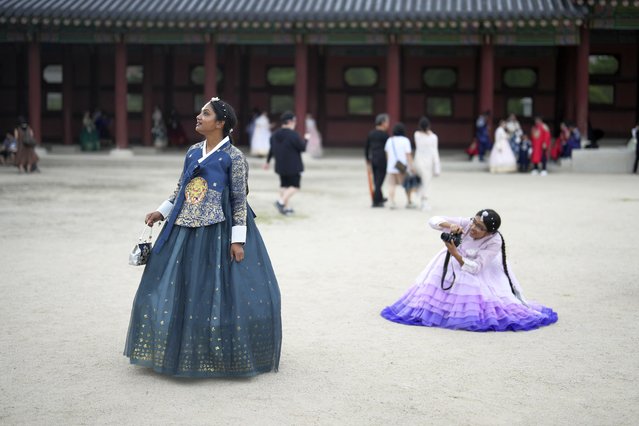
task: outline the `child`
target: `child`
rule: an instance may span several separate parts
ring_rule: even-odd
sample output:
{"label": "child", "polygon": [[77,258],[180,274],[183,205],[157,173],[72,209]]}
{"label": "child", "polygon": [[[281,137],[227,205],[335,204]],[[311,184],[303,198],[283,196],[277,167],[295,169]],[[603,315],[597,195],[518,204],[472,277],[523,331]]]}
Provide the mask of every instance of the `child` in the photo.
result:
{"label": "child", "polygon": [[523,173],[527,172],[529,167],[530,161],[530,153],[532,149],[532,145],[530,140],[526,134],[522,134],[521,141],[519,145],[518,154],[518,168],[519,172],[523,172]]}

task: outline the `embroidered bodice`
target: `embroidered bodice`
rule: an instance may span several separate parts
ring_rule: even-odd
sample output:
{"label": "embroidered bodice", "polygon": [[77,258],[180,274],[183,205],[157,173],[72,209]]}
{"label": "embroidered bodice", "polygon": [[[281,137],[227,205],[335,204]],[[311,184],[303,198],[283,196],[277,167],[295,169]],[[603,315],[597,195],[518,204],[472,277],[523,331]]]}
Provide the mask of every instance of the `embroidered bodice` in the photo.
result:
{"label": "embroidered bodice", "polygon": [[[175,224],[182,226],[193,227],[206,226],[226,220],[222,210],[222,193],[228,186],[233,215],[232,226],[246,226],[246,186],[248,166],[246,160],[241,151],[228,142],[219,149],[209,154],[207,158],[199,164],[199,171],[190,181],[185,182],[183,206],[176,219]],[[203,141],[192,146],[187,152],[182,176],[203,157]],[[173,203],[182,187],[182,177],[174,193],[168,200]]]}
{"label": "embroidered bodice", "polygon": [[242,152],[225,139],[214,149],[205,154],[205,141],[192,145],[186,153],[183,170],[174,193],[157,209],[167,220],[167,226],[178,225],[188,227],[196,227],[207,226],[227,220],[224,214],[222,203],[224,189],[228,190],[232,216],[232,242],[244,242],[246,237],[247,195],[248,164]]}

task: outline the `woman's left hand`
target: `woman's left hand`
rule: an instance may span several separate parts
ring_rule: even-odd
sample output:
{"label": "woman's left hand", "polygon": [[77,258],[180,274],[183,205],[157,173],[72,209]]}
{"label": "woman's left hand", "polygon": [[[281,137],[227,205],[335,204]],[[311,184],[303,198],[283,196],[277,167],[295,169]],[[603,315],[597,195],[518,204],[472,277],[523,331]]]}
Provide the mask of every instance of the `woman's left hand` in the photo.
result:
{"label": "woman's left hand", "polygon": [[453,243],[449,241],[445,241],[444,243],[447,248],[449,253],[454,256],[457,252],[457,248]]}
{"label": "woman's left hand", "polygon": [[452,257],[456,259],[460,265],[460,266],[464,266],[464,261],[462,256],[459,253],[456,246],[451,242],[444,242],[445,246],[447,247],[448,251]]}
{"label": "woman's left hand", "polygon": [[239,243],[232,243],[230,249],[231,261],[235,260],[237,262],[241,262],[244,258],[244,253],[243,244]]}

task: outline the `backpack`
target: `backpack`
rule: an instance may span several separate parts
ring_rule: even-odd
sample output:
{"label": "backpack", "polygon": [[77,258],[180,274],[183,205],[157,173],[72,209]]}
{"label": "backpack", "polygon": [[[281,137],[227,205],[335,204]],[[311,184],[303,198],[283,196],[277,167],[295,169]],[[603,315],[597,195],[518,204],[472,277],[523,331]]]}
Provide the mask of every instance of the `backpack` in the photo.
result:
{"label": "backpack", "polygon": [[36,145],[36,141],[34,137],[32,132],[28,130],[24,131],[22,131],[23,133],[22,143],[27,147],[31,147]]}

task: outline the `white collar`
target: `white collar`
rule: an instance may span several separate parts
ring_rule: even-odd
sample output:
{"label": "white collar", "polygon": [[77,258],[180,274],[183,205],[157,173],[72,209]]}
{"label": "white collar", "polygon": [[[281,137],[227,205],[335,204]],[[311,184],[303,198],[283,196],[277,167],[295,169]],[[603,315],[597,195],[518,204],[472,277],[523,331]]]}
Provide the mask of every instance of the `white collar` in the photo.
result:
{"label": "white collar", "polygon": [[225,143],[229,141],[229,136],[227,136],[221,140],[212,150],[207,153],[206,152],[206,141],[203,142],[202,149],[202,157],[197,162],[201,163],[209,156],[220,149]]}

